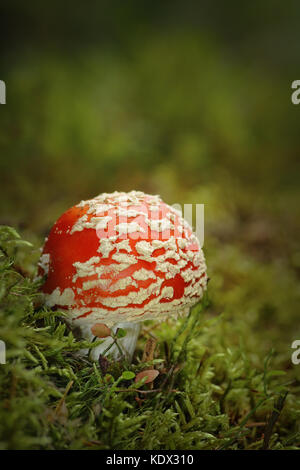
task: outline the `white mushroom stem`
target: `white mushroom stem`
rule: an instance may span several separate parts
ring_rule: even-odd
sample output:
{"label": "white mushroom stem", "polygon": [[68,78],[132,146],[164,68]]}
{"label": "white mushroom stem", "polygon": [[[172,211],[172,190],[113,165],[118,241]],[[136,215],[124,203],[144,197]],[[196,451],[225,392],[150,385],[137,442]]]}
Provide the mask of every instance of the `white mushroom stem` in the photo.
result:
{"label": "white mushroom stem", "polygon": [[[131,362],[136,346],[137,341],[139,333],[141,328],[141,324],[137,323],[123,322],[114,325],[111,329],[115,335],[117,330],[121,328],[126,331],[126,336],[117,339],[117,345],[114,339],[110,336],[102,339],[102,343],[98,346],[90,350],[90,355],[91,359],[97,361],[100,355],[112,356],[115,359],[119,359],[123,355],[130,362]],[[90,328],[86,329],[82,329],[82,335],[89,341],[95,340],[95,338],[90,331]],[[88,350],[82,350],[82,353],[88,353]]]}

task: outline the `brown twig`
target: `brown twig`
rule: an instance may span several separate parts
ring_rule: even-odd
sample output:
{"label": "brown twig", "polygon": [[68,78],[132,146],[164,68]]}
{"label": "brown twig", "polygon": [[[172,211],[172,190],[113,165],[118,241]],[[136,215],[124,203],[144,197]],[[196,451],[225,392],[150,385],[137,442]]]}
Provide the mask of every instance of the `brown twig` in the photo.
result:
{"label": "brown twig", "polygon": [[65,402],[65,399],[74,382],[72,379],[67,385],[67,386],[62,397],[59,402],[55,410],[55,415],[58,416]]}
{"label": "brown twig", "polygon": [[288,392],[286,392],[280,396],[276,402],[274,406],[274,409],[267,424],[265,428],[264,435],[264,437],[263,450],[267,450],[269,448],[269,444],[275,424],[279,417],[284,405]]}
{"label": "brown twig", "polygon": [[[161,392],[165,391],[161,388],[157,389],[148,390],[132,389],[118,389],[114,391],[119,392],[135,392],[143,394],[154,393],[154,392],[159,393],[157,392]],[[179,391],[175,389],[172,390],[167,392],[172,392],[174,393]]]}

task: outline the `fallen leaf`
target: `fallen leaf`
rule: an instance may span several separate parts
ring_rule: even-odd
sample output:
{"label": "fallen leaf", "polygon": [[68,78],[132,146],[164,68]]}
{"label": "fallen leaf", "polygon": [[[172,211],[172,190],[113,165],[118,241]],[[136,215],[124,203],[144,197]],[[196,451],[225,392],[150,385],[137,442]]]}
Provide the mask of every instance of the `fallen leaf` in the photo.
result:
{"label": "fallen leaf", "polygon": [[145,384],[153,382],[158,375],[159,375],[159,371],[152,369],[150,370],[146,370],[142,371],[136,375],[135,382],[138,382],[142,380],[142,379],[146,377]]}
{"label": "fallen leaf", "polygon": [[93,335],[100,338],[104,338],[110,336],[111,336],[111,330],[105,324],[101,323],[97,323],[91,327],[91,331]]}

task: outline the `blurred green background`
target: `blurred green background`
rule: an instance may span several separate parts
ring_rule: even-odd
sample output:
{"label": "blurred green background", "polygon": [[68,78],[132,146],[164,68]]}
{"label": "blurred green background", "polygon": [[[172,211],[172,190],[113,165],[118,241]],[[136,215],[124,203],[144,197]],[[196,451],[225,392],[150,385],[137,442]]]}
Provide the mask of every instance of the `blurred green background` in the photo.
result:
{"label": "blurred green background", "polygon": [[167,203],[205,203],[205,250],[210,278],[210,290],[213,301],[211,315],[225,314],[224,333],[234,345],[243,342],[258,366],[271,347],[276,347],[279,362],[287,369],[293,368],[299,380],[300,372],[290,361],[292,339],[300,339],[299,304],[300,297],[299,196],[299,124],[300,108],[291,103],[291,82],[298,78],[300,61],[299,2],[264,1],[240,2],[173,2],[120,1],[60,2],[17,2],[13,0],[0,2],[1,30],[0,34],[1,78],[7,84],[7,104],[0,107],[0,172],[1,178],[0,223],[14,226],[39,247],[54,221],[62,212],[82,199],[90,198],[102,192],[133,189],[160,194]]}

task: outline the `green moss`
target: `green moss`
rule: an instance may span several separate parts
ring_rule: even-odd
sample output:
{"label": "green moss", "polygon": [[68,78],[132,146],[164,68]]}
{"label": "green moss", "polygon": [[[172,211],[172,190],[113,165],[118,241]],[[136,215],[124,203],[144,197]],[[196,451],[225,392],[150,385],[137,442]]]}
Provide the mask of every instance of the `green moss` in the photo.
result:
{"label": "green moss", "polygon": [[[258,329],[272,316],[280,319],[280,313],[274,313],[275,304],[280,304],[280,294],[275,291],[271,311],[265,295],[258,294],[246,308],[244,300],[255,284],[251,270],[263,279],[254,261],[247,267],[248,283],[241,288],[233,282],[238,268],[242,270],[243,254],[236,252],[223,253],[224,258],[231,259],[232,287],[229,293],[224,287],[224,278],[215,281],[215,289],[210,288],[209,297],[195,307],[188,318],[156,326],[151,324],[151,334],[157,337],[159,346],[154,361],[147,363],[161,371],[152,388],[148,385],[141,385],[138,393],[133,376],[146,365],[141,363],[144,343],[149,334],[149,324],[143,329],[133,363],[129,364],[109,361],[106,372],[97,364],[76,354],[80,348],[96,346],[76,339],[66,325],[61,312],[53,312],[42,306],[38,291],[39,284],[32,280],[36,253],[31,246],[21,240],[13,229],[0,227],[0,337],[7,345],[7,363],[0,365],[0,449],[222,449],[299,448],[300,435],[299,428],[300,406],[295,370],[289,367],[288,357],[289,351],[266,351],[266,346],[259,346],[263,336],[272,344],[272,333]],[[221,316],[219,297],[227,304]],[[240,263],[233,263],[237,255]],[[238,310],[245,309],[243,317]]]}

